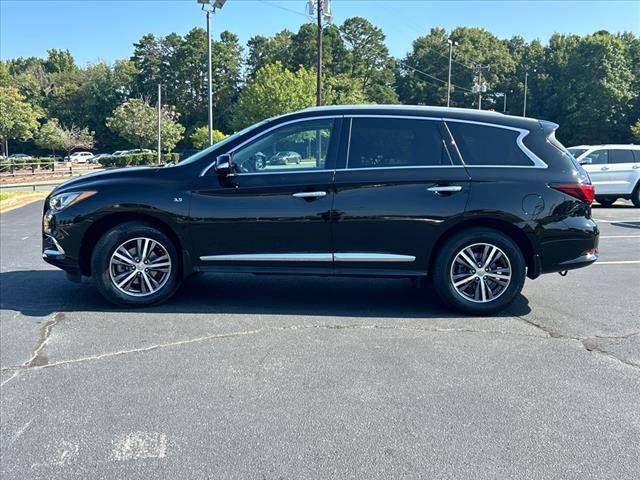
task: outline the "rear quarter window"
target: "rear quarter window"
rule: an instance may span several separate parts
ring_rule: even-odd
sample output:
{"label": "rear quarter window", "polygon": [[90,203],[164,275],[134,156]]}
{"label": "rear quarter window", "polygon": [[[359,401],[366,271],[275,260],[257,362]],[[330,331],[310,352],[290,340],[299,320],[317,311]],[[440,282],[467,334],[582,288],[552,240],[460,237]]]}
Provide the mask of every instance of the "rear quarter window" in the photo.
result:
{"label": "rear quarter window", "polygon": [[534,166],[533,162],[518,146],[517,139],[521,132],[504,128],[460,122],[447,121],[447,125],[453,136],[465,164],[472,166]]}

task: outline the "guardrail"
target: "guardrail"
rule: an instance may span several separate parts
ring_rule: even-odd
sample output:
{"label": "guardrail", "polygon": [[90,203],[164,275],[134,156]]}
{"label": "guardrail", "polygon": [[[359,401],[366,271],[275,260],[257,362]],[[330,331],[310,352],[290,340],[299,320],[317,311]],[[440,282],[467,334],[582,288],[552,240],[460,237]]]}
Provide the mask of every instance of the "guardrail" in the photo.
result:
{"label": "guardrail", "polygon": [[36,178],[41,179],[51,179],[77,176],[103,167],[98,164],[63,162],[49,162],[45,163],[37,162],[8,162],[7,160],[0,162],[0,183],[19,182],[23,180],[30,181]]}

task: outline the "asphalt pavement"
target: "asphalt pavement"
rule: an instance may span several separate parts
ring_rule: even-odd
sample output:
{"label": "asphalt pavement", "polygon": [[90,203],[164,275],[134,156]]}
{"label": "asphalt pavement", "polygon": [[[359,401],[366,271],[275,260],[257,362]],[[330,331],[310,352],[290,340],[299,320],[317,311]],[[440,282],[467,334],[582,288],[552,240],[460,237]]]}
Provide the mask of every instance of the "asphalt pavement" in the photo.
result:
{"label": "asphalt pavement", "polygon": [[199,275],[188,280],[174,300],[157,307],[132,311],[116,309],[103,300],[88,280],[76,285],[41,260],[40,240],[41,202],[0,215],[0,476],[3,480],[36,478],[57,479],[193,478],[238,479],[436,478],[445,479],[640,479],[640,211],[626,203],[593,210],[601,228],[600,260],[589,268],[530,281],[508,312],[494,317],[463,317],[446,309],[435,297],[404,280],[349,279]]}

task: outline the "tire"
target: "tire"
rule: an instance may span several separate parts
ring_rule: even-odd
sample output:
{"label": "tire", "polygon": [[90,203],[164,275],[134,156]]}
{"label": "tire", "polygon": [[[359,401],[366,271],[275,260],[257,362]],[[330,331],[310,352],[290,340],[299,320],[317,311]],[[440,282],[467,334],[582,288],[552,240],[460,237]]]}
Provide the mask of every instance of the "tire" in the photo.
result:
{"label": "tire", "polygon": [[596,201],[603,207],[611,207],[617,200],[617,198],[598,198],[597,196]]}
{"label": "tire", "polygon": [[[162,232],[149,224],[138,222],[128,222],[116,226],[104,233],[94,248],[91,261],[92,276],[98,290],[107,300],[119,306],[132,307],[140,307],[158,304],[170,298],[180,285],[180,259],[174,243]],[[116,284],[117,281],[123,282],[129,279],[120,289]],[[146,253],[146,264],[141,256]]]}
{"label": "tire", "polygon": [[[511,238],[497,230],[482,228],[472,228],[455,235],[447,241],[439,251],[435,253],[436,257],[433,267],[433,287],[441,299],[452,307],[460,311],[476,315],[488,315],[503,309],[513,302],[523,287],[526,273],[526,264],[521,250]],[[476,268],[484,253],[490,260],[487,273],[482,267]],[[459,255],[464,251],[468,259],[474,261],[474,269]],[[463,283],[457,287],[454,284],[454,279]],[[482,286],[485,290],[483,300]],[[490,246],[486,251],[484,245]],[[506,278],[510,270],[510,278]]]}
{"label": "tire", "polygon": [[638,183],[635,188],[632,194],[631,199],[631,200],[633,204],[636,208],[640,208],[640,183]]}

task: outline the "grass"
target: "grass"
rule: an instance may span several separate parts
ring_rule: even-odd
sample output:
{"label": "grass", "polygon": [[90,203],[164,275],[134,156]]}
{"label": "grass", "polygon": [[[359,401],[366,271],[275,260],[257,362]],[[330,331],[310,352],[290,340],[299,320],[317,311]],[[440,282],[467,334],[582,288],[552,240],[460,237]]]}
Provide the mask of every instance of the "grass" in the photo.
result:
{"label": "grass", "polygon": [[49,192],[45,191],[12,191],[0,190],[0,212],[5,212],[19,207],[40,199],[44,199]]}

